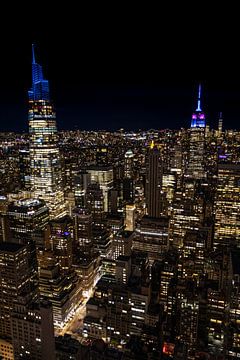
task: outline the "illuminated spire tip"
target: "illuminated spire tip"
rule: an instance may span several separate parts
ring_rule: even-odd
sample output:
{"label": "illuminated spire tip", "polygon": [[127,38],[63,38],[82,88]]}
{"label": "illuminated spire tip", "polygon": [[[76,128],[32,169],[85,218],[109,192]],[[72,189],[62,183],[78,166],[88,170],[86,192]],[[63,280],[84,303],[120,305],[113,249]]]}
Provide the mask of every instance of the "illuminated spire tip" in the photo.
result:
{"label": "illuminated spire tip", "polygon": [[198,99],[196,111],[202,111],[201,106],[201,84],[199,84],[198,95]]}
{"label": "illuminated spire tip", "polygon": [[150,147],[150,149],[153,149],[155,145],[154,142],[154,140],[151,140]]}
{"label": "illuminated spire tip", "polygon": [[34,48],[34,44],[32,44],[32,63],[35,64],[35,57]]}

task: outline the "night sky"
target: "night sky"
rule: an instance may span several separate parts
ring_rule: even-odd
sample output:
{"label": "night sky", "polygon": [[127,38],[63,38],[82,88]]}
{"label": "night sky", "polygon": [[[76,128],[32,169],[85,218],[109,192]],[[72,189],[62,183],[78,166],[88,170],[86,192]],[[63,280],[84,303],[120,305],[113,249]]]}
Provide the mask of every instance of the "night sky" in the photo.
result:
{"label": "night sky", "polygon": [[[180,128],[189,126],[192,112],[196,105],[197,86],[200,81],[203,86],[203,108],[207,115],[207,120],[211,127],[216,127],[219,111],[223,112],[224,128],[239,128],[240,88],[240,58],[234,37],[229,37],[222,21],[216,27],[214,23],[210,32],[205,24],[199,24],[199,17],[187,22],[184,18],[177,21],[173,30],[170,16],[163,24],[164,14],[151,18],[154,12],[139,16],[135,13],[113,16],[110,21],[100,16],[96,18],[91,12],[79,12],[73,17],[68,16],[59,18],[55,15],[58,22],[53,24],[50,15],[33,21],[21,19],[12,32],[8,25],[1,40],[0,131],[28,131],[27,114],[27,91],[31,84],[31,45],[33,41],[36,45],[36,59],[43,67],[44,76],[49,80],[51,94],[55,105],[59,130],[68,129],[79,129],[83,130],[102,129],[114,130],[122,127],[127,130],[147,129]],[[187,25],[184,29],[183,22]]]}

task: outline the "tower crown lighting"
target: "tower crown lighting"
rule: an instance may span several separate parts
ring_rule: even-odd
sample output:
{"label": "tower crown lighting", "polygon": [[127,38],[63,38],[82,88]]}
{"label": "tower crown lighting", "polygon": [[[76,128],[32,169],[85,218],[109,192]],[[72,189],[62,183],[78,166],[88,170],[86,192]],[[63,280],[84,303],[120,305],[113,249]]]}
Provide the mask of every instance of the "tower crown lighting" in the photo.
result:
{"label": "tower crown lighting", "polygon": [[195,111],[192,115],[191,128],[203,128],[206,126],[205,119],[205,115],[201,108],[201,84],[199,84],[198,90],[198,94],[197,107]]}
{"label": "tower crown lighting", "polygon": [[29,100],[50,100],[49,95],[49,85],[48,80],[44,79],[42,70],[42,66],[37,63],[36,64],[35,55],[34,44],[32,44],[32,87],[28,92]]}

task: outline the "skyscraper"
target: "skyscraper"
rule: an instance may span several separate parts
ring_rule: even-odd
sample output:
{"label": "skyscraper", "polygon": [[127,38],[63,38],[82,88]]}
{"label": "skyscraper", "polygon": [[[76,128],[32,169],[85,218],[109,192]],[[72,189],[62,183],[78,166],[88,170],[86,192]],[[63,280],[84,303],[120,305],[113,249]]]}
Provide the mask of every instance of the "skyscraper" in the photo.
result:
{"label": "skyscraper", "polygon": [[200,179],[205,177],[206,175],[204,167],[204,157],[205,135],[205,130],[206,126],[205,119],[205,115],[201,108],[201,85],[199,85],[198,96],[197,107],[195,111],[192,116],[190,134],[189,156],[189,160],[187,170],[187,176],[196,179]]}
{"label": "skyscraper", "polygon": [[133,170],[134,160],[134,156],[133,151],[129,150],[125,153],[124,160],[124,169],[123,188],[123,197],[124,203],[131,204],[135,203],[134,202],[134,195],[135,191],[134,187],[134,183],[133,174],[134,176]]}
{"label": "skyscraper", "polygon": [[156,218],[160,216],[161,212],[162,203],[161,198],[162,176],[162,162],[160,157],[160,153],[156,146],[152,142],[150,149],[149,149],[147,169],[146,190],[146,201],[148,216]]}
{"label": "skyscraper", "polygon": [[45,247],[45,232],[49,218],[49,212],[48,208],[43,200],[35,199],[20,199],[9,203],[8,207],[7,216],[7,221],[9,233],[9,242],[18,244],[22,244],[27,246],[27,250],[28,262],[31,269],[31,282],[36,282],[38,275],[37,276],[38,270],[37,256],[38,250]]}
{"label": "skyscraper", "polygon": [[125,153],[124,160],[124,174],[125,178],[133,179],[133,167],[134,155],[131,149],[130,149]]}
{"label": "skyscraper", "polygon": [[76,207],[73,211],[74,226],[75,238],[75,242],[77,243],[77,247],[80,251],[80,252],[84,254],[84,258],[87,254],[90,255],[93,249],[93,237],[92,232],[93,222],[93,218],[91,212],[86,209]]}
{"label": "skyscraper", "polygon": [[222,136],[223,124],[223,118],[222,113],[221,111],[219,115],[218,126],[218,137],[221,137]]}
{"label": "skyscraper", "polygon": [[28,244],[32,242],[34,243],[34,247],[39,248],[44,248],[45,245],[44,232],[47,226],[49,219],[49,213],[48,208],[43,200],[33,199],[20,199],[9,203],[8,207],[7,216],[11,235],[10,242],[22,244]]}
{"label": "skyscraper", "polygon": [[[29,248],[25,245],[6,242],[0,243],[0,342],[0,347],[1,355],[5,355],[3,359],[34,359],[39,360],[44,359],[55,360],[55,354],[54,333],[52,315],[52,309],[50,305],[39,301],[38,290],[37,284],[31,281],[33,270],[32,263],[28,262],[29,256]],[[6,351],[2,352],[3,348]]]}
{"label": "skyscraper", "polygon": [[5,336],[12,338],[11,321],[11,314],[15,303],[22,299],[27,302],[30,298],[34,298],[36,294],[31,288],[30,274],[31,270],[28,263],[28,251],[26,245],[15,244],[4,242],[0,244],[0,316],[0,337]]}
{"label": "skyscraper", "polygon": [[48,246],[53,252],[58,262],[60,267],[63,272],[69,272],[72,266],[73,248],[73,224],[72,220],[69,215],[61,218],[53,220],[49,223],[49,233],[48,242],[49,242]]}
{"label": "skyscraper", "polygon": [[104,208],[104,212],[108,212],[108,208],[109,196],[110,191],[113,187],[113,168],[110,166],[91,166],[87,168],[87,172],[90,174],[91,178],[91,182],[98,182],[103,193]]}
{"label": "skyscraper", "polygon": [[214,247],[217,247],[219,245],[226,246],[232,243],[236,243],[239,247],[240,235],[239,217],[240,207],[239,199],[240,169],[240,164],[224,163],[220,163],[218,166],[218,175],[217,188],[215,202],[215,222],[214,243]]}
{"label": "skyscraper", "polygon": [[28,114],[29,122],[30,144],[29,148],[30,154],[30,177],[31,189],[35,197],[43,199],[49,207],[50,213],[50,217],[53,218],[61,216],[65,214],[64,197],[62,182],[61,165],[58,144],[58,139],[56,123],[56,117],[49,94],[49,87],[48,80],[43,79],[42,67],[35,62],[34,45],[32,48],[32,88],[28,91],[29,99],[29,109]]}

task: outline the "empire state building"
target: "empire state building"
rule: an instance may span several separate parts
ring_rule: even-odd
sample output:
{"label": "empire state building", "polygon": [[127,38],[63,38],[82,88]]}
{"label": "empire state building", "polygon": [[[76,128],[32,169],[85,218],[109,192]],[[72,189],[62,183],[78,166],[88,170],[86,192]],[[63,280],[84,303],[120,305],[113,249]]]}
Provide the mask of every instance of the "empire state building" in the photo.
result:
{"label": "empire state building", "polygon": [[65,214],[64,194],[63,191],[60,155],[58,145],[58,137],[56,123],[56,115],[51,101],[50,101],[48,80],[44,79],[41,65],[35,62],[34,46],[32,46],[32,88],[28,91],[29,101],[29,109],[28,113],[30,142],[29,148],[30,152],[30,168],[31,172],[30,177],[31,189],[34,197],[44,199],[49,208],[51,218],[56,218]]}
{"label": "empire state building", "polygon": [[206,176],[204,154],[205,156],[205,138],[206,122],[205,115],[201,108],[201,85],[199,85],[197,107],[195,111],[192,116],[190,132],[189,160],[187,171],[187,177],[194,179],[204,179]]}

